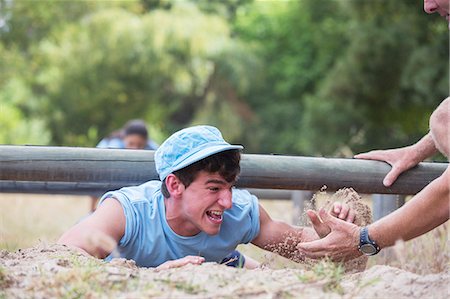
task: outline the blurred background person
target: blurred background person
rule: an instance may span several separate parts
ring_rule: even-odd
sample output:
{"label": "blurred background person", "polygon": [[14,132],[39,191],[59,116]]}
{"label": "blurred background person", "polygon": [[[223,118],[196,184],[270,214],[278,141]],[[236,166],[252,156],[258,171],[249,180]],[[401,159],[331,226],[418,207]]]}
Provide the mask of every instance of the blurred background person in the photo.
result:
{"label": "blurred background person", "polygon": [[120,129],[113,132],[108,136],[104,138],[97,144],[96,148],[104,148],[127,149],[138,149],[155,150],[158,148],[158,144],[153,141],[149,136],[146,124],[143,120],[138,119],[134,119],[129,121]]}
{"label": "blurred background person", "polygon": [[[121,129],[114,131],[108,136],[104,138],[97,144],[97,148],[129,149],[136,149],[155,150],[158,148],[158,144],[153,141],[149,136],[146,124],[143,120],[138,119],[134,119],[127,122]],[[96,196],[91,196],[91,204],[90,208],[91,212],[95,211],[98,199]]]}

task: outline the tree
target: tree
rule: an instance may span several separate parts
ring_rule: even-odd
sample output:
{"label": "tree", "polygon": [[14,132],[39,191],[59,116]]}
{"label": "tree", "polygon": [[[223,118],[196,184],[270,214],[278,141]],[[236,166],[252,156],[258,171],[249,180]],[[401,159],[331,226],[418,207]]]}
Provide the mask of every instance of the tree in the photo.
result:
{"label": "tree", "polygon": [[[145,14],[139,14],[121,9],[108,9],[86,16],[81,23],[69,24],[56,35],[41,42],[39,48],[45,66],[38,76],[37,82],[41,96],[46,99],[42,111],[47,117],[53,140],[56,144],[82,145],[87,144],[93,145],[97,139],[125,123],[129,118],[143,118],[162,131],[169,132],[194,122],[208,99],[212,97],[219,86],[216,82],[223,72],[221,66],[229,65],[225,62],[234,58],[222,54],[235,44],[230,40],[228,24],[220,17],[202,14],[194,5],[188,3],[175,4],[170,10],[153,10]],[[223,109],[231,108],[222,105]]]}
{"label": "tree", "polygon": [[397,1],[367,1],[351,7],[351,13],[357,15],[356,22],[350,29],[351,42],[343,58],[328,74],[317,93],[306,100],[307,104],[304,112],[303,127],[308,128],[303,135],[300,142],[305,151],[310,152],[317,148],[320,154],[334,155],[342,154],[342,149],[347,149],[350,153],[364,151],[375,148],[397,147],[415,142],[428,131],[429,114],[448,93],[448,75],[447,66],[442,62],[448,60],[447,35],[443,32],[436,32],[436,23],[419,10],[420,3],[413,4]]}
{"label": "tree", "polygon": [[333,66],[345,49],[349,38],[344,34],[347,27],[346,15],[341,11],[339,1],[314,1],[307,0],[287,2],[255,2],[238,17],[235,28],[236,36],[249,43],[249,47],[257,47],[256,54],[261,58],[262,71],[258,72],[252,82],[252,87],[245,96],[260,121],[253,126],[246,137],[250,140],[250,149],[255,151],[297,154],[311,154],[298,141],[302,133],[308,129],[302,127],[304,100],[307,95],[315,93],[322,79]]}

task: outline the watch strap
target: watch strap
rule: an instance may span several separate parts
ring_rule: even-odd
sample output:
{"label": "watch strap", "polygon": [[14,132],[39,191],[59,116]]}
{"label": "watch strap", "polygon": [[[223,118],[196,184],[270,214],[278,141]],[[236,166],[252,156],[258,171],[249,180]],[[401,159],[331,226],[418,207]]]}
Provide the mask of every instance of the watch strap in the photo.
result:
{"label": "watch strap", "polygon": [[363,227],[360,232],[360,240],[358,248],[361,252],[361,246],[368,244],[372,245],[375,250],[375,252],[371,254],[364,253],[367,255],[374,255],[378,253],[381,249],[380,248],[376,242],[370,239],[368,231],[368,227],[366,226],[367,227]]}

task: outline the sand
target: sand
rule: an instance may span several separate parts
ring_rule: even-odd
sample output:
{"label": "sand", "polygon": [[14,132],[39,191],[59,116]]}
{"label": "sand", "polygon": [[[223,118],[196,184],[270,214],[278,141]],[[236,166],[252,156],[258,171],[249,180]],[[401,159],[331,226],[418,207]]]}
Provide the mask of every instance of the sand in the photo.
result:
{"label": "sand", "polygon": [[[439,273],[420,275],[390,266],[377,265],[365,270],[367,262],[365,257],[347,263],[343,266],[324,261],[316,262],[304,266],[300,264],[282,269],[271,269],[264,267],[252,270],[234,268],[212,263],[205,263],[199,266],[189,265],[180,268],[157,271],[152,268],[138,268],[132,260],[116,259],[109,263],[80,253],[65,246],[41,242],[36,246],[11,252],[4,250],[0,250],[0,298],[190,298],[347,298],[449,298],[450,273],[445,265]],[[370,210],[361,200],[360,196],[352,189],[343,189],[329,196],[329,203],[336,201],[345,202],[357,211],[356,224],[365,225],[372,221]]]}
{"label": "sand", "polygon": [[[158,272],[151,268],[137,268],[132,260],[117,259],[110,263],[83,255],[64,246],[39,244],[39,246],[14,252],[0,251],[0,298],[119,298],[166,297],[177,298],[298,298],[302,296],[318,298],[352,298],[356,297],[367,298],[449,298],[449,272],[421,276],[388,266],[375,266],[363,273],[336,275],[336,268],[330,266],[327,276],[317,271],[297,269],[285,269],[273,270],[265,268],[252,270],[238,269],[212,263],[206,263],[200,266],[188,265],[181,268],[165,270]],[[327,273],[326,265],[322,270]]]}

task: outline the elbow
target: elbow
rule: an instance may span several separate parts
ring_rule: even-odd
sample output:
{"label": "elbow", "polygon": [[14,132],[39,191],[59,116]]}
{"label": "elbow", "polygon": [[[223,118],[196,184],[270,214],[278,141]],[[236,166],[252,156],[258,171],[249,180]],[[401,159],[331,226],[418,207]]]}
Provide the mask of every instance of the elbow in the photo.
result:
{"label": "elbow", "polygon": [[450,98],[448,98],[443,101],[433,113],[430,118],[430,132],[436,147],[439,151],[447,157],[449,157],[450,147],[449,143],[449,139],[450,109]]}
{"label": "elbow", "polygon": [[64,245],[68,247],[84,254],[93,255],[83,247],[81,243],[80,245],[77,239],[72,237],[67,232],[61,236],[56,243],[62,245]]}
{"label": "elbow", "polygon": [[102,259],[107,257],[111,252],[113,252],[117,245],[114,241],[109,238],[104,237],[100,238],[95,234],[94,235],[88,234],[82,234],[78,235],[67,232],[63,234],[57,242],[57,244],[65,245],[82,253],[90,255],[94,257]]}

